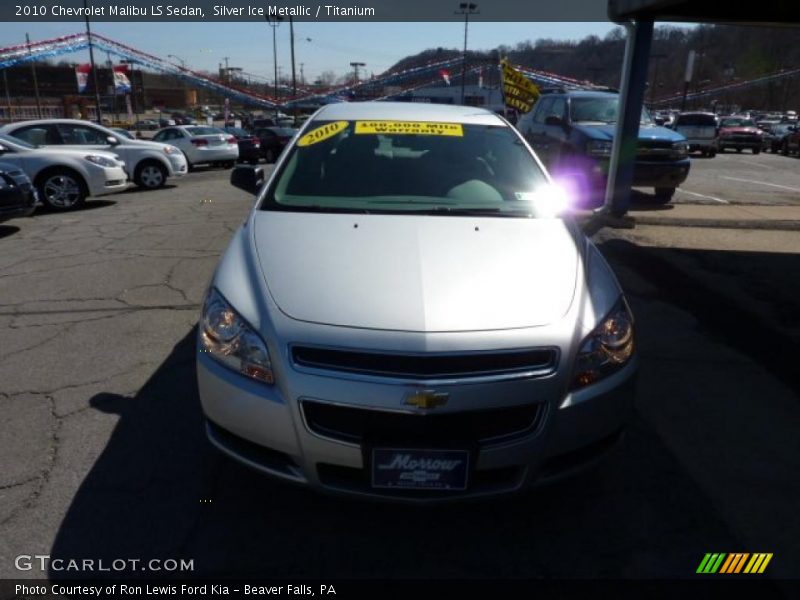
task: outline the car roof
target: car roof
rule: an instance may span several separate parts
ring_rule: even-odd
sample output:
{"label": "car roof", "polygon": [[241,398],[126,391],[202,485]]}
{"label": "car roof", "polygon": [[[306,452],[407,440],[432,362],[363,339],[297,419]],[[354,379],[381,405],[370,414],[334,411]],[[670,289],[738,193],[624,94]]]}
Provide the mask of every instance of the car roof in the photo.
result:
{"label": "car roof", "polygon": [[346,102],[327,105],[319,110],[313,120],[359,120],[368,119],[381,120],[426,121],[486,125],[505,125],[504,121],[494,113],[482,108],[466,106],[437,104],[402,102]]}
{"label": "car roof", "polygon": [[67,124],[88,125],[99,126],[108,129],[108,126],[102,125],[92,121],[77,119],[65,119],[39,119],[24,121],[19,121],[5,125],[4,127],[11,128],[16,128],[22,126],[53,124]]}

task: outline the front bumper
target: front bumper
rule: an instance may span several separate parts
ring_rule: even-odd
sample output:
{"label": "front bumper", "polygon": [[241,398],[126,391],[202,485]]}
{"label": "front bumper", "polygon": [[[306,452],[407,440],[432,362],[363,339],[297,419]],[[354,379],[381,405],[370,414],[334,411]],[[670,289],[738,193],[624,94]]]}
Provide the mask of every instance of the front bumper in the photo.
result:
{"label": "front bumper", "polygon": [[690,160],[688,158],[672,162],[653,162],[637,161],[634,172],[633,182],[633,186],[661,188],[673,188],[677,187],[685,181],[688,176],[690,168]]}
{"label": "front bumper", "polygon": [[123,167],[101,167],[90,171],[90,176],[87,182],[89,190],[89,196],[99,196],[111,194],[128,188],[128,175]]}
{"label": "front bumper", "polygon": [[764,143],[761,138],[756,138],[742,139],[719,137],[719,149],[731,148],[738,149],[752,149],[754,148],[761,149]]}
{"label": "front bumper", "polygon": [[[415,502],[484,497],[517,492],[539,482],[557,478],[592,462],[613,446],[625,424],[633,404],[636,358],[619,372],[594,385],[564,396],[558,391],[563,385],[553,377],[548,380],[523,380],[464,384],[441,388],[454,396],[451,405],[472,410],[496,408],[496,397],[513,406],[535,397],[540,403],[535,422],[530,428],[498,441],[472,439],[474,465],[467,491],[376,490],[371,487],[366,450],[374,444],[385,445],[382,440],[350,442],[321,435],[310,426],[300,403],[307,401],[374,409],[385,414],[385,407],[398,405],[397,400],[409,387],[310,375],[294,376],[282,385],[266,386],[231,371],[201,352],[197,358],[198,383],[210,441],[224,453],[261,472],[327,493]],[[406,447],[403,440],[392,439],[393,447]],[[453,448],[453,441],[446,440],[441,447]],[[435,415],[460,414],[457,409]],[[418,441],[408,441],[408,447],[418,447]],[[443,430],[442,441],[449,437]],[[535,386],[539,393],[530,395]]]}

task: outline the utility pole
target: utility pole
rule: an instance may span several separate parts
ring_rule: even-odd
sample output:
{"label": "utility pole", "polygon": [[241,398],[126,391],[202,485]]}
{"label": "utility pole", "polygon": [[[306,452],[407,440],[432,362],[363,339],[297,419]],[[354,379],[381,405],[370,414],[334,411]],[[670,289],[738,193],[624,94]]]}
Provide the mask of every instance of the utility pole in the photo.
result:
{"label": "utility pole", "polygon": [[292,79],[292,105],[293,125],[297,127],[297,112],[296,105],[297,87],[295,65],[295,50],[294,37],[293,20],[292,16],[289,16],[290,34],[291,65]]}
{"label": "utility pole", "polygon": [[[38,84],[37,74],[34,60],[31,60],[31,67],[34,86],[34,90],[37,108],[37,114],[39,119],[43,118],[42,117],[42,110]],[[31,50],[29,34],[26,32],[26,43],[28,51],[29,56],[33,55]]]}
{"label": "utility pole", "polygon": [[466,71],[467,49],[468,24],[470,14],[480,14],[477,10],[477,4],[473,3],[465,3],[463,2],[459,4],[460,10],[455,12],[454,14],[465,16],[464,47],[462,57],[461,90],[461,104],[463,105],[465,101],[465,85]]}
{"label": "utility pole", "polygon": [[273,15],[271,16],[265,16],[268,25],[272,28],[273,34],[273,47],[274,69],[274,93],[273,100],[275,104],[275,111],[276,117],[278,110],[278,77],[277,54],[276,31],[282,20],[282,17],[278,15]]}
{"label": "utility pole", "polygon": [[92,73],[96,105],[96,120],[98,124],[102,124],[102,119],[99,89],[97,79],[96,65],[94,59],[93,46],[89,21],[89,11],[87,5],[87,0],[83,0],[86,32],[89,49],[91,69]]}
{"label": "utility pole", "polygon": [[302,61],[300,64],[299,62],[300,68],[300,77],[301,85],[305,85],[304,70],[304,64]]}

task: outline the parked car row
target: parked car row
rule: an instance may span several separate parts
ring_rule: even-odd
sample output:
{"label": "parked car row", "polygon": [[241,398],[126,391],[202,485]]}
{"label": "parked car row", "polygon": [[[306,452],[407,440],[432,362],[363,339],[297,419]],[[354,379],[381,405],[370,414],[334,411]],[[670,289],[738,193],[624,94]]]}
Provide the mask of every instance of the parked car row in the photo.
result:
{"label": "parked car row", "polygon": [[274,163],[297,130],[281,127],[262,127],[252,132],[239,128],[222,128],[200,125],[175,125],[159,129],[151,140],[136,139],[128,130],[102,126],[88,121],[68,119],[50,119],[11,123],[0,128],[0,221],[26,214],[37,200],[54,210],[68,210],[80,207],[88,197],[102,196],[126,189],[131,182],[144,189],[156,189],[164,186],[168,179],[182,177],[198,165],[205,163],[230,169],[239,161],[255,164],[262,159]]}

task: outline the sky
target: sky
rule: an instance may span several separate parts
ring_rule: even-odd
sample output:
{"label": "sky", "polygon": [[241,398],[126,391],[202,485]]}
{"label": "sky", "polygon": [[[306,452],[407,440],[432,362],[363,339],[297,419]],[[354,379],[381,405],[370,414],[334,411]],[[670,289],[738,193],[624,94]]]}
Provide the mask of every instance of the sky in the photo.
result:
{"label": "sky", "polygon": [[[463,48],[464,22],[453,21],[440,23],[295,22],[295,51],[298,74],[302,62],[306,81],[311,81],[324,71],[334,71],[338,77],[351,70],[349,63],[355,61],[366,63],[365,74],[378,74],[406,56],[431,48]],[[272,31],[266,23],[199,22],[116,23],[98,22],[91,25],[93,31],[165,59],[169,53],[179,57],[192,69],[215,71],[227,55],[229,67],[238,67],[250,74],[272,80],[273,70]],[[502,44],[512,46],[520,42],[542,38],[577,40],[592,34],[603,37],[616,26],[612,22],[526,23],[471,22],[468,31],[468,48],[476,50],[490,50]],[[0,23],[0,47],[23,43],[27,31],[33,42],[83,31],[81,23],[36,23]],[[277,28],[278,63],[282,74],[290,73],[289,28],[286,22]],[[88,62],[88,52],[66,55],[65,60],[72,62]]]}

